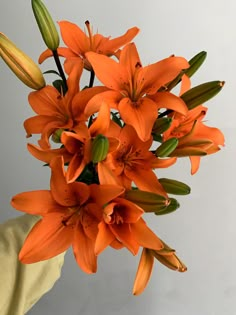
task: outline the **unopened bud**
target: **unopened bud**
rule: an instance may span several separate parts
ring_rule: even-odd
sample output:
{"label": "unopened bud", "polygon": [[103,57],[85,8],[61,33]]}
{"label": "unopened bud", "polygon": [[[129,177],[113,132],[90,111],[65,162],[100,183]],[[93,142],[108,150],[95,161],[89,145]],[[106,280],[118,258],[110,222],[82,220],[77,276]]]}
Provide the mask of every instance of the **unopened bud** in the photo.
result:
{"label": "unopened bud", "polygon": [[152,134],[159,135],[166,131],[167,130],[168,130],[171,125],[172,121],[172,118],[168,117],[164,117],[160,118],[156,118],[158,119],[155,121],[152,131]]}
{"label": "unopened bud", "polygon": [[160,178],[159,181],[167,193],[177,195],[185,195],[190,194],[191,189],[189,186],[182,182],[176,180],[165,178]]}
{"label": "unopened bud", "polygon": [[101,135],[97,135],[95,139],[93,140],[92,145],[92,161],[93,163],[97,163],[105,159],[107,155],[109,148],[109,141],[106,136]]}
{"label": "unopened bud", "polygon": [[127,190],[125,194],[125,198],[141,207],[145,212],[154,212],[161,211],[165,209],[166,209],[170,202],[169,199],[168,199],[161,195],[159,195],[155,193],[139,190]]}
{"label": "unopened bud", "polygon": [[173,212],[177,210],[180,206],[179,202],[175,199],[173,198],[169,198],[169,204],[165,209],[159,210],[154,213],[157,215],[165,215]]}
{"label": "unopened bud", "polygon": [[58,48],[60,40],[59,37],[56,27],[52,18],[46,7],[41,0],[32,0],[32,7],[34,14],[36,20],[40,31],[44,41],[46,45],[50,50],[54,51]]}
{"label": "unopened bud", "polygon": [[161,157],[162,158],[167,157],[175,150],[178,145],[178,139],[176,138],[170,138],[164,142],[156,149],[155,154],[157,157]]}
{"label": "unopened bud", "polygon": [[57,129],[53,134],[52,137],[52,141],[55,143],[61,143],[61,135],[64,130],[65,129],[59,128],[61,129]]}
{"label": "unopened bud", "polygon": [[207,52],[203,51],[193,57],[189,62],[190,67],[188,69],[184,70],[184,73],[189,77],[191,77],[201,66],[205,60],[207,55]]}
{"label": "unopened bud", "polygon": [[223,81],[212,81],[197,86],[189,90],[183,94],[182,93],[181,97],[186,104],[189,110],[193,109],[199,105],[201,105],[212,98],[221,91],[222,87],[223,87],[225,82]]}
{"label": "unopened bud", "polygon": [[33,89],[38,90],[45,86],[45,81],[42,73],[40,69],[34,61],[22,51],[17,47],[16,47],[14,43],[9,40],[4,34],[0,33],[0,55],[5,62],[8,66],[14,73],[24,84]]}

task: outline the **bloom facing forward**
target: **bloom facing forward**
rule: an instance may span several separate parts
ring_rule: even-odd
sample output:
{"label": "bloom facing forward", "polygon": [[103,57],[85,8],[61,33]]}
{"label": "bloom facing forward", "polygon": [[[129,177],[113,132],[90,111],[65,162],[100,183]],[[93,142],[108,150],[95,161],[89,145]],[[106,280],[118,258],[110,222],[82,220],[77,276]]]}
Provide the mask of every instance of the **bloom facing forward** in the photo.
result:
{"label": "bloom facing forward", "polygon": [[87,53],[86,56],[93,68],[99,80],[111,90],[100,94],[92,99],[88,104],[86,110],[91,113],[96,112],[101,101],[107,101],[110,105],[110,107],[118,110],[122,119],[125,123],[134,127],[139,137],[143,141],[147,141],[150,137],[153,125],[158,115],[158,108],[168,108],[179,112],[183,115],[187,113],[187,108],[184,102],[176,96],[168,92],[158,92],[158,90],[172,80],[179,74],[181,70],[189,67],[188,63],[184,58],[178,57],[170,57],[158,62],[142,68],[141,62],[135,44],[132,43],[125,46],[122,50],[119,57],[119,63],[107,57],[91,52]]}

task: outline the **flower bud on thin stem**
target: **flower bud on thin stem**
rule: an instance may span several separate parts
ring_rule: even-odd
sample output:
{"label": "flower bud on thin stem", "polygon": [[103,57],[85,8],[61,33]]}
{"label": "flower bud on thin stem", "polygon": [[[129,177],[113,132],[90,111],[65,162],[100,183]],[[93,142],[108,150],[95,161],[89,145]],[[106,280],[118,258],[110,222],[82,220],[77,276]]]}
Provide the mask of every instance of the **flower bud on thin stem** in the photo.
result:
{"label": "flower bud on thin stem", "polygon": [[49,49],[53,51],[57,49],[59,45],[60,40],[59,37],[57,30],[51,16],[46,7],[41,0],[32,0],[32,9],[40,31],[44,41],[46,45]]}

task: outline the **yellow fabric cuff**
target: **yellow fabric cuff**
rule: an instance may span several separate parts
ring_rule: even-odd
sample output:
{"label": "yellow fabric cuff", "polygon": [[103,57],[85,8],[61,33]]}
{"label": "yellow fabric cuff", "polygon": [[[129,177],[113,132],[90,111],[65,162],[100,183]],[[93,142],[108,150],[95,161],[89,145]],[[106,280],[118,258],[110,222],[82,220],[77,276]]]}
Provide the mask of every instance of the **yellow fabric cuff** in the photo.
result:
{"label": "yellow fabric cuff", "polygon": [[8,221],[6,223],[0,224],[0,315],[22,315],[26,313],[40,298],[44,294],[52,288],[55,282],[60,276],[62,267],[64,260],[64,253],[49,260],[27,265],[20,263],[18,259],[18,254],[27,235],[31,228],[37,221],[40,217],[29,215],[24,215]]}

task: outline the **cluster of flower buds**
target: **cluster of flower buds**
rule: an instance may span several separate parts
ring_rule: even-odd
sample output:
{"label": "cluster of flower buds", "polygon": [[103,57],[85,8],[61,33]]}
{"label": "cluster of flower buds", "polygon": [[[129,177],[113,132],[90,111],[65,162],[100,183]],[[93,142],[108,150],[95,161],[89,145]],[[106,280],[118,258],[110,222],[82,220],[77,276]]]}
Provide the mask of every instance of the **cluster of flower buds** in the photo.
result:
{"label": "cluster of flower buds", "polygon": [[[136,46],[132,41],[139,31],[137,27],[131,28],[123,35],[113,39],[93,33],[89,21],[85,22],[87,32],[82,31],[77,25],[67,21],[58,22],[65,47],[60,47],[59,35],[50,14],[41,0],[32,0],[33,11],[47,49],[39,56],[39,63],[50,57],[54,57],[58,71],[50,70],[45,73],[55,73],[60,77],[51,84],[46,84],[43,76],[37,65],[14,45],[5,35],[0,34],[0,55],[21,81],[33,89],[28,98],[35,115],[25,120],[24,125],[27,136],[39,135],[38,144],[28,144],[28,150],[35,157],[50,167],[51,173],[50,190],[42,190],[19,193],[12,198],[12,206],[18,210],[43,217],[30,232],[19,254],[19,259],[24,263],[32,263],[54,257],[72,246],[76,261],[83,271],[93,274],[97,269],[97,258],[109,245],[116,250],[126,247],[133,255],[137,255],[141,247],[142,252],[132,292],[137,295],[143,291],[149,280],[155,259],[171,269],[182,272],[187,269],[172,249],[159,238],[147,225],[144,219],[145,213],[159,215],[169,214],[179,208],[179,203],[172,195],[186,195],[190,193],[190,186],[175,179],[158,178],[158,169],[170,167],[180,158],[189,157],[191,164],[191,174],[197,173],[202,157],[217,152],[224,143],[224,137],[219,129],[207,126],[204,122],[207,109],[203,104],[213,97],[223,88],[224,82],[218,81],[208,82],[191,88],[191,78],[203,63],[206,57],[206,52],[201,52],[188,61],[182,57],[171,56],[147,66],[142,65]],[[80,88],[80,79],[85,70],[90,72],[90,80],[88,86]],[[95,75],[102,84],[94,87]],[[174,94],[173,89],[179,85],[179,95]],[[65,59],[62,66],[59,56]]]}

